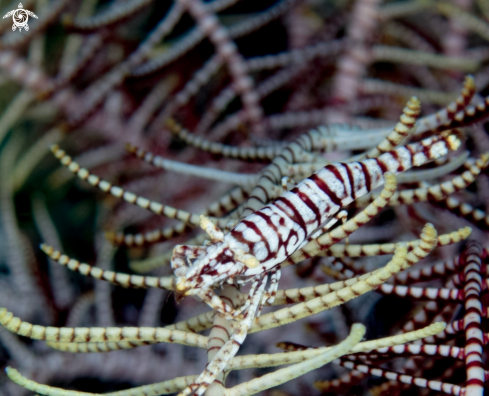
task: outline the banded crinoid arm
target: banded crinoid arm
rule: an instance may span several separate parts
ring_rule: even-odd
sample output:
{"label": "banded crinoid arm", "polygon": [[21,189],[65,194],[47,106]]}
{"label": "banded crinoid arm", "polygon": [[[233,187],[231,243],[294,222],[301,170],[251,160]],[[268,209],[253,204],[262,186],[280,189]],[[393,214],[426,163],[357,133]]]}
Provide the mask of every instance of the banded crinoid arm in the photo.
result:
{"label": "banded crinoid arm", "polygon": [[[414,189],[404,190],[395,193],[390,199],[387,205],[392,206],[407,204],[424,201],[440,201],[448,197],[449,195],[466,188],[475,181],[476,177],[488,166],[489,160],[489,153],[483,153],[477,161],[473,164],[471,159],[465,162],[465,166],[470,169],[448,181],[433,185],[429,187],[423,187]],[[360,207],[375,198],[376,194],[372,194],[372,196],[358,199],[354,204]]]}
{"label": "banded crinoid arm", "polygon": [[99,353],[110,352],[114,351],[121,350],[131,349],[147,345],[152,345],[160,342],[158,341],[124,341],[120,342],[90,342],[86,343],[78,342],[80,343],[57,342],[48,342],[46,343],[49,347],[60,351],[74,353]]}
{"label": "banded crinoid arm", "polygon": [[349,353],[361,340],[365,333],[365,326],[358,324],[354,324],[348,337],[344,341],[319,355],[312,358],[289,367],[278,370],[274,372],[249,381],[226,390],[225,396],[246,396],[255,394],[262,391],[282,384],[318,368],[340,357]]}
{"label": "banded crinoid arm", "polygon": [[[87,169],[80,167],[78,163],[74,162],[70,156],[66,155],[64,151],[60,149],[57,145],[52,145],[51,150],[57,159],[73,173],[77,175],[80,179],[85,180],[92,185],[116,197],[124,200],[129,203],[134,204],[144,209],[146,209],[156,214],[175,219],[197,226],[200,224],[200,215],[194,214],[165,205],[136,195],[110,183],[90,173]],[[226,227],[228,220],[216,218],[211,219],[222,228]]]}
{"label": "banded crinoid arm", "polygon": [[421,287],[398,285],[382,284],[377,290],[384,295],[393,295],[405,298],[424,300],[434,300],[438,302],[442,301],[455,302],[459,302],[463,301],[463,294],[461,290],[448,288],[426,287]]}
{"label": "banded crinoid arm", "polygon": [[439,333],[435,335],[428,338],[426,342],[437,344],[442,341],[446,342],[459,336],[463,334],[464,330],[464,319],[460,319],[452,322],[447,325],[446,329]]}
{"label": "banded crinoid arm", "polygon": [[93,327],[89,328],[79,327],[57,327],[33,325],[18,318],[4,308],[0,308],[0,324],[13,333],[33,339],[56,343],[91,342],[129,342],[133,341],[138,342],[161,342],[176,343],[203,348],[207,347],[208,338],[197,334],[178,330],[170,330],[163,328],[141,327]]}
{"label": "banded crinoid arm", "polygon": [[209,141],[199,136],[195,136],[172,119],[168,119],[166,123],[167,126],[173,134],[177,135],[179,139],[192,146],[215,154],[222,155],[226,157],[251,161],[273,160],[282,150],[284,146],[270,146],[253,148],[247,147],[242,148],[235,146],[230,146],[219,143]]}
{"label": "banded crinoid arm", "polygon": [[[317,297],[336,292],[342,289],[347,289],[360,282],[365,282],[368,278],[377,276],[379,272],[385,270],[381,268],[362,275],[333,283],[316,286],[294,289],[278,290],[275,299],[274,305],[297,303],[307,301]],[[431,224],[427,224],[423,229],[421,236],[421,240],[417,246],[405,256],[405,260],[407,265],[403,264],[403,268],[407,266],[411,267],[418,261],[427,255],[436,245],[436,231]],[[401,243],[397,245],[396,249],[405,248],[404,244]]]}
{"label": "banded crinoid arm", "polygon": [[[125,390],[112,392],[103,394],[105,396],[156,396],[164,394],[171,394],[177,392],[192,383],[196,376],[197,375],[187,375],[189,376],[179,377],[158,383],[132,388]],[[27,389],[42,395],[51,396],[102,396],[102,394],[98,394],[71,390],[67,390],[37,383],[21,375],[16,369],[7,366],[6,371],[9,378],[14,382]]]}
{"label": "banded crinoid arm", "polygon": [[167,329],[176,329],[184,331],[199,332],[207,329],[211,327],[213,323],[213,320],[215,312],[211,310],[204,313],[198,315],[192,318],[166,326]]}
{"label": "banded crinoid arm", "polygon": [[[364,78],[360,85],[361,94],[378,94],[388,96],[408,97],[415,96],[419,98],[421,102],[423,102],[434,105],[446,106],[448,102],[456,99],[457,95],[456,93],[450,93],[440,90],[416,87],[405,85],[401,83],[395,83],[373,78]],[[397,29],[402,26],[398,24],[393,25],[389,24],[389,28]]]}
{"label": "banded crinoid arm", "polygon": [[[318,152],[330,152],[338,150],[343,150],[362,149],[369,148],[379,143],[387,135],[388,131],[380,130],[364,131],[356,126],[352,125],[337,124],[329,126],[323,126],[313,129],[306,133],[309,147],[311,151]],[[282,142],[278,142],[274,145],[261,147],[243,147],[231,146],[209,141],[199,136],[195,136],[187,130],[183,128],[173,120],[171,119],[167,121],[167,125],[171,132],[188,144],[197,148],[227,157],[251,161],[271,161],[282,152],[286,145]],[[309,160],[318,160],[313,155]]]}
{"label": "banded crinoid arm", "polygon": [[461,93],[454,102],[451,103],[443,109],[431,115],[419,119],[416,123],[416,135],[439,128],[440,126],[449,124],[461,110],[465,109],[471,101],[476,92],[476,88],[474,78],[470,75],[465,78],[463,89]]}
{"label": "banded crinoid arm", "polygon": [[357,385],[366,378],[365,374],[355,370],[352,370],[332,380],[322,381],[317,381],[312,385],[322,393],[340,394],[344,394],[348,390]]}
{"label": "banded crinoid arm", "polygon": [[489,230],[489,215],[482,210],[475,208],[471,205],[462,201],[457,198],[451,196],[438,201],[432,201],[431,203],[442,208],[444,208],[474,224],[484,230]]}
{"label": "banded crinoid arm", "polygon": [[427,281],[432,280],[438,278],[445,278],[451,275],[457,271],[458,267],[458,256],[456,256],[451,259],[443,262],[421,268],[418,268],[396,274],[392,279],[395,284],[407,284]]}
{"label": "banded crinoid arm", "polygon": [[[182,223],[177,225],[134,234],[126,234],[122,232],[114,232],[110,231],[106,233],[106,238],[116,245],[133,246],[142,246],[165,241],[180,235],[192,229],[193,224]],[[216,201],[209,205],[202,214],[208,216],[221,217],[236,209],[242,203],[247,199],[248,193],[240,187],[236,187]],[[193,242],[191,244],[197,244]]]}
{"label": "banded crinoid arm", "polygon": [[[142,274],[146,273],[158,268],[172,265],[171,264],[171,258],[174,252],[168,251],[162,254],[154,256],[139,260],[131,260],[128,265],[131,270],[137,273]],[[194,242],[197,240],[203,244],[207,240],[206,235],[202,234],[191,240]]]}
{"label": "banded crinoid arm", "polygon": [[397,146],[408,139],[415,131],[414,126],[420,114],[421,108],[421,102],[414,96],[409,99],[400,118],[400,122],[398,122],[391,133],[380,143],[373,149],[368,152],[365,156],[365,158],[377,158],[383,153],[393,150]]}
{"label": "banded crinoid arm", "polygon": [[[268,367],[291,364],[306,360],[319,355],[325,351],[329,350],[333,347],[327,347],[309,348],[305,347],[298,350],[293,345],[290,349],[290,343],[277,343],[276,347],[289,350],[289,352],[272,354],[246,355],[234,357],[230,362],[228,366],[228,370],[239,370],[243,369]],[[410,332],[399,335],[391,336],[379,339],[360,342],[350,352],[351,354],[358,353],[376,352],[380,349],[385,348],[394,348],[398,346],[434,335],[442,331],[446,328],[446,323],[442,322],[437,322],[423,328]]]}
{"label": "banded crinoid arm", "polygon": [[[327,249],[318,253],[318,255],[325,256],[340,257],[355,257],[376,256],[380,255],[393,254],[397,247],[403,245],[407,245],[408,250],[412,250],[419,244],[419,240],[415,240],[410,242],[375,244],[368,245],[338,244],[334,245]],[[462,241],[468,238],[473,230],[469,227],[465,227],[446,234],[442,234],[437,237],[436,245],[437,247],[449,245]]]}
{"label": "banded crinoid arm", "polygon": [[284,325],[319,313],[323,311],[344,303],[374,289],[384,282],[391,276],[401,270],[401,268],[405,261],[407,253],[406,247],[399,247],[396,252],[392,260],[382,269],[372,274],[362,281],[356,282],[351,286],[316,297],[304,302],[266,314],[257,319],[250,331],[252,333]]}
{"label": "banded crinoid arm", "polygon": [[[129,266],[134,272],[141,273],[146,273],[157,268],[168,266],[172,264],[173,251],[169,250],[162,254],[140,260],[134,260],[129,262]],[[202,249],[201,246],[209,243],[209,238],[207,234],[200,234],[192,238],[187,241],[193,249]]]}
{"label": "banded crinoid arm", "polygon": [[468,126],[481,121],[485,119],[489,116],[489,96],[486,97],[480,102],[475,105],[470,105],[466,107],[455,115],[451,121],[445,124],[438,127],[437,130],[442,131],[447,129],[460,128]]}
{"label": "banded crinoid arm", "polygon": [[[423,340],[436,345],[428,345],[424,344],[413,346],[408,346],[407,351],[412,356],[430,356],[451,357],[465,362],[466,379],[465,384],[461,386],[446,382],[451,376],[438,377],[436,381],[424,378],[423,371],[419,371],[419,366],[415,366],[418,370],[408,375],[392,371],[387,371],[368,362],[363,363],[358,361],[346,362],[343,358],[340,363],[346,367],[399,382],[440,391],[448,394],[463,395],[482,395],[484,391],[484,384],[487,380],[487,373],[484,369],[483,362],[483,348],[487,343],[487,337],[483,334],[482,321],[486,312],[482,304],[483,278],[486,274],[486,268],[482,266],[483,249],[477,243],[469,242],[458,260],[458,268],[463,279],[462,284],[463,302],[465,310],[464,318],[450,323],[445,330]],[[445,345],[449,339],[465,335],[465,344],[463,348],[458,348]],[[396,348],[397,350],[390,351],[390,355],[406,352],[403,348]],[[376,358],[369,354],[368,358]],[[440,312],[439,306],[436,312]]]}
{"label": "banded crinoid arm", "polygon": [[436,380],[430,380],[420,377],[416,377],[402,373],[388,370],[361,363],[349,361],[341,359],[334,362],[344,367],[365,373],[391,380],[395,380],[403,383],[429,389],[451,395],[462,395],[462,388],[458,385],[443,382]]}
{"label": "banded crinoid arm", "polygon": [[264,315],[260,317],[250,331],[254,332],[276,327],[288,323],[316,314],[344,303],[376,288],[387,281],[390,277],[400,271],[408,268],[429,254],[436,247],[436,231],[432,225],[428,224],[423,230],[421,243],[408,253],[404,245],[397,247],[392,260],[384,267],[373,272],[364,278],[360,277],[360,280],[339,290],[331,292],[321,296],[312,298],[308,301]]}
{"label": "banded crinoid arm", "polygon": [[479,243],[472,241],[466,248],[461,256],[461,263],[463,266],[463,276],[465,281],[463,286],[465,315],[464,316],[465,343],[464,356],[467,376],[465,389],[467,395],[483,395],[486,379],[483,360],[483,347],[487,342],[487,336],[483,333],[482,326],[483,308],[482,304],[483,278],[482,258],[483,250]]}
{"label": "banded crinoid arm", "polygon": [[[353,285],[375,274],[377,270],[356,277],[323,285],[294,289],[278,290],[273,305],[279,305],[303,302]],[[408,297],[420,299],[450,300],[456,302],[461,301],[463,297],[459,289],[409,287],[398,285],[383,284],[376,289],[383,294],[396,294],[402,297],[408,296]],[[413,282],[419,282],[425,280],[433,280],[433,268],[428,266],[428,271],[423,271],[425,268],[413,271],[413,277],[402,276],[407,272],[401,272],[394,275],[393,280],[395,281],[399,278],[406,280],[407,278]],[[439,277],[443,276],[440,273]]]}
{"label": "banded crinoid arm", "polygon": [[74,271],[86,276],[101,280],[107,281],[113,284],[124,287],[141,288],[159,288],[169,290],[175,290],[175,276],[160,277],[132,275],[105,270],[82,263],[67,256],[62,254],[49,245],[43,244],[40,247],[46,255],[60,264]]}
{"label": "banded crinoid arm", "polygon": [[[329,152],[337,150],[363,149],[372,147],[380,142],[387,135],[388,131],[380,130],[363,131],[356,126],[352,125],[337,124],[329,126],[322,126],[316,129],[312,129],[303,135],[303,141],[299,144],[308,150],[315,152]],[[246,160],[272,160],[279,155],[287,145],[282,142],[278,142],[274,145],[261,147],[242,147],[224,145],[219,143],[209,141],[199,136],[195,136],[171,119],[167,121],[167,125],[171,131],[188,144],[209,152],[231,158]],[[302,162],[316,160],[320,159],[312,155],[306,156],[302,153]],[[286,172],[281,176],[286,176]]]}
{"label": "banded crinoid arm", "polygon": [[[160,341],[121,341],[119,342],[47,342],[48,346],[54,349],[75,353],[98,353],[109,352],[117,350],[130,349],[136,348],[142,346],[160,343]],[[165,329],[170,330],[178,330],[191,333],[194,333],[202,331],[212,327],[215,311],[209,311],[194,317],[171,325],[165,326]]]}
{"label": "banded crinoid arm", "polygon": [[[47,345],[54,349],[75,353],[95,353],[108,352],[118,350],[138,348],[137,347],[159,343],[159,341],[123,341],[121,342],[78,342],[74,343],[62,342],[48,342]],[[196,333],[211,327],[213,323],[214,315],[214,311],[209,311],[207,312],[188,319],[163,327],[168,330],[178,330],[192,333]],[[210,348],[208,344],[206,348]]]}
{"label": "banded crinoid arm", "polygon": [[139,233],[133,234],[121,232],[107,231],[105,234],[106,239],[115,245],[132,247],[133,246],[143,246],[166,241],[192,230],[192,227],[186,223],[180,223],[178,225],[155,229]]}
{"label": "banded crinoid arm", "polygon": [[463,348],[446,345],[418,344],[414,345],[397,345],[396,346],[380,348],[369,353],[347,357],[352,359],[359,358],[363,360],[384,359],[391,357],[396,357],[392,355],[402,355],[411,357],[416,356],[423,357],[451,357],[459,360],[463,360]]}
{"label": "banded crinoid arm", "polygon": [[245,188],[249,188],[253,187],[258,179],[259,175],[253,174],[246,174],[229,172],[216,169],[193,165],[183,163],[166,159],[162,157],[141,149],[128,143],[126,146],[127,151],[148,163],[160,168],[176,172],[200,177],[205,179],[216,180],[241,186]]}

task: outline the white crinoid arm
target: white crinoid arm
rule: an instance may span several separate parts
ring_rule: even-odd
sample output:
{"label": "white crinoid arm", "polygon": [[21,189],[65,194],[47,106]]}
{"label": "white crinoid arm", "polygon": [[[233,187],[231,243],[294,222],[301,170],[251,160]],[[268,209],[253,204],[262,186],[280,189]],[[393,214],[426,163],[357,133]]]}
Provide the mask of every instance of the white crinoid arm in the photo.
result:
{"label": "white crinoid arm", "polygon": [[25,11],[29,14],[28,15],[37,19],[38,19],[38,16],[32,12],[27,10]]}
{"label": "white crinoid arm", "polygon": [[7,14],[3,16],[3,20],[4,19],[8,17],[12,16],[15,10],[13,10],[7,13]]}

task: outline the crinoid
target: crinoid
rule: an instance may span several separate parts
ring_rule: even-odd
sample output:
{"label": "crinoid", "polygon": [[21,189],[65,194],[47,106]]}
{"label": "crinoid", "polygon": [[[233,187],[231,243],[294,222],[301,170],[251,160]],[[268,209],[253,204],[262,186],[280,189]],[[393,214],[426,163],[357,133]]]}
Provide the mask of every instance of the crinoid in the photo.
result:
{"label": "crinoid", "polygon": [[[0,264],[0,356],[10,380],[0,377],[0,392],[12,396],[31,391],[45,396],[142,395],[252,395],[278,386],[283,393],[310,394],[314,392],[358,394],[358,386],[374,395],[440,392],[457,395],[482,395],[488,373],[485,369],[488,261],[487,168],[489,161],[489,140],[482,121],[489,115],[487,24],[488,9],[485,3],[356,0],[352,3],[284,0],[262,4],[232,0],[177,0],[171,3],[134,0],[101,4],[55,0],[39,11],[28,32],[4,35],[0,42],[0,85],[15,80],[15,89],[0,90],[1,103],[10,103],[0,119],[0,231],[5,240],[5,264]],[[108,194],[104,199],[92,200],[92,186]],[[46,156],[48,149],[72,174]],[[36,255],[31,245],[40,241],[43,254]],[[55,31],[65,34],[67,40],[51,40]],[[46,47],[61,55],[44,58]],[[278,341],[282,352],[268,350]],[[66,184],[76,174],[76,185]]]}
{"label": "crinoid", "polygon": [[[211,307],[213,311],[168,328],[59,328],[30,325],[3,309],[0,321],[6,328],[20,335],[47,341],[51,347],[74,352],[108,350],[132,348],[146,343],[171,342],[207,348],[209,363],[199,376],[184,379],[181,394],[202,394],[212,385],[229,394],[252,394],[287,381],[349,353],[352,348],[362,348],[357,352],[380,354],[377,350],[381,345],[394,350],[399,341],[423,338],[440,332],[446,326],[442,322],[426,327],[421,331],[391,339],[367,342],[368,348],[357,346],[365,331],[363,326],[354,327],[350,336],[336,347],[309,359],[301,357],[286,363],[305,360],[292,366],[224,391],[224,372],[231,369],[235,355],[248,333],[284,325],[321,312],[378,288],[391,293],[430,298],[457,300],[463,296],[458,291],[405,289],[383,285],[391,276],[409,268],[427,255],[438,245],[446,245],[467,237],[471,231],[463,229],[451,234],[438,236],[432,224],[425,225],[420,241],[392,244],[389,248],[373,246],[377,253],[394,253],[393,259],[383,268],[333,284],[293,290],[277,290],[280,268],[340,248],[347,256],[354,246],[338,244],[380,212],[386,205],[432,199],[442,200],[452,193],[468,186],[488,163],[489,154],[483,154],[478,161],[466,160],[468,170],[450,180],[437,185],[396,192],[397,180],[395,174],[440,158],[459,148],[461,133],[441,130],[423,140],[394,148],[397,144],[413,138],[420,102],[412,98],[395,128],[358,162],[352,161],[322,165],[319,155],[331,140],[325,129],[312,130],[286,146],[257,177],[257,185],[247,200],[233,211],[231,216],[213,219],[178,210],[140,196],[113,185],[81,167],[56,146],[51,147],[55,156],[80,178],[119,198],[159,214],[186,221],[190,225],[200,225],[210,237],[210,242],[201,246],[180,245],[174,249],[171,264],[176,277],[156,277],[129,275],[105,270],[80,263],[46,245],[41,247],[49,257],[79,273],[126,287],[163,288],[198,296]],[[334,229],[334,217],[344,207],[383,184],[385,179],[384,189],[362,211]],[[64,391],[35,383],[11,368],[7,372],[11,379],[31,390],[49,395]],[[287,181],[291,178],[302,178],[294,166],[304,164],[320,169],[288,191]],[[276,303],[298,303],[294,306],[260,316],[262,306]],[[197,322],[200,330],[213,326],[209,337],[197,335],[192,327]],[[176,390],[183,383],[177,379],[164,382],[162,386]],[[243,295],[239,293],[239,286],[252,281],[250,292]],[[340,364],[360,370],[369,365],[356,365],[346,360]],[[144,157],[158,163],[151,153],[139,153]],[[466,291],[466,308],[473,297]],[[468,385],[481,386],[469,376]],[[253,359],[260,368],[262,359],[259,355]],[[264,201],[256,192],[266,192]],[[215,288],[222,288],[221,296],[215,293]],[[159,384],[154,392],[163,393]],[[361,251],[368,250],[368,246],[359,246]],[[217,225],[227,229],[224,233]],[[368,372],[378,373],[369,367]]]}

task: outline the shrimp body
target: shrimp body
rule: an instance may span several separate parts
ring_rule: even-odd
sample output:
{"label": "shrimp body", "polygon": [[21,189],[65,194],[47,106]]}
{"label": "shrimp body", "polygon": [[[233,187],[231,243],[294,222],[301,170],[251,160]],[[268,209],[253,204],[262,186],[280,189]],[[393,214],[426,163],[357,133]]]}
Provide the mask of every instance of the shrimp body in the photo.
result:
{"label": "shrimp body", "polygon": [[388,172],[396,174],[439,158],[458,148],[461,143],[453,134],[433,137],[397,148],[376,158],[355,162],[330,164],[319,170],[271,203],[241,220],[230,232],[225,235],[215,227],[215,232],[220,232],[220,238],[214,238],[214,243],[202,250],[197,259],[178,279],[178,289],[188,294],[199,294],[201,290],[218,287],[227,282],[241,284],[261,276],[273,270],[307,242],[307,238],[340,210],[358,198],[384,184],[384,175]]}

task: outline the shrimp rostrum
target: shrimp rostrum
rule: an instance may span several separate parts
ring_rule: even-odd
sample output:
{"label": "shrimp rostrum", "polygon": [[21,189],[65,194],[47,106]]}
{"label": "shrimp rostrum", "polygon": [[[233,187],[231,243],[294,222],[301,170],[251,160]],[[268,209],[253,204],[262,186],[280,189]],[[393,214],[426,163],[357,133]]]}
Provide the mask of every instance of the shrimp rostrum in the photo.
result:
{"label": "shrimp rostrum", "polygon": [[[307,178],[269,204],[249,215],[240,221],[226,234],[222,231],[206,217],[201,216],[201,226],[211,237],[210,245],[204,247],[181,245],[176,247],[173,253],[172,264],[177,280],[177,290],[185,295],[196,295],[214,309],[230,318],[235,317],[251,307],[250,302],[267,275],[271,273],[270,288],[276,288],[281,263],[303,246],[336,214],[343,208],[359,197],[384,184],[384,178],[387,172],[395,174],[405,171],[415,166],[420,166],[446,155],[460,146],[460,141],[455,134],[445,133],[403,146],[382,154],[376,158],[354,162],[329,164]],[[235,309],[224,302],[213,290],[227,284],[241,284],[252,282],[248,303],[239,308]],[[266,303],[274,295],[273,291],[264,296],[262,303]]]}

